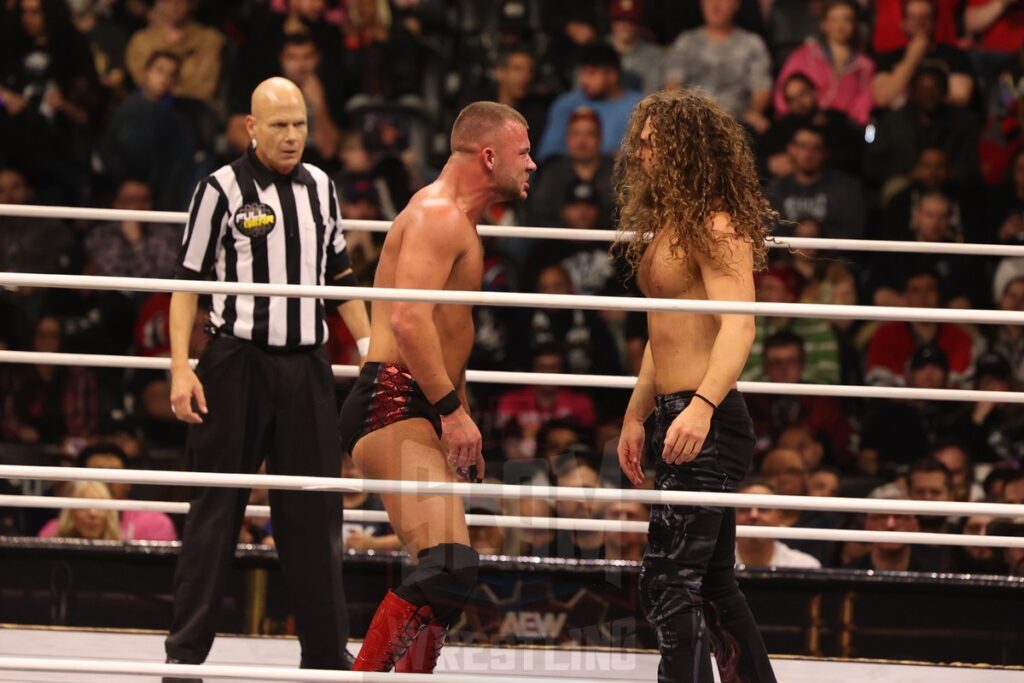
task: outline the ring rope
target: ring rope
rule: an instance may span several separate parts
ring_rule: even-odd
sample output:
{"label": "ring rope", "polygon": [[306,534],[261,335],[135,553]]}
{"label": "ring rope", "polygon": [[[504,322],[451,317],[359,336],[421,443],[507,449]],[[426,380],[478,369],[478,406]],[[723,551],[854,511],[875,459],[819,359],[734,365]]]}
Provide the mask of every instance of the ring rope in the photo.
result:
{"label": "ring rope", "polygon": [[[249,681],[280,681],[314,683],[438,683],[444,681],[455,683],[479,683],[480,674],[439,672],[432,674],[420,674],[332,671],[249,665],[201,665],[165,664],[127,660],[113,660],[0,656],[0,670],[80,674],[109,674],[155,676],[171,676],[184,678],[237,679]],[[487,683],[565,683],[567,677],[531,677],[512,675],[498,675],[487,672]],[[610,683],[636,683],[630,680],[602,679]]]}
{"label": "ring rope", "polygon": [[[850,398],[873,398],[907,400],[930,400],[964,402],[1024,403],[1024,392],[868,386],[739,381],[736,385],[739,391],[750,394],[824,396]],[[636,376],[626,376],[468,370],[466,375],[469,383],[481,383],[537,386],[570,386],[574,388],[597,388],[632,389],[636,383]],[[170,370],[170,360],[166,358],[93,354],[83,354],[0,350],[0,363],[131,369]],[[359,367],[350,365],[332,365],[334,377],[353,378],[358,376]]]}
{"label": "ring rope", "polygon": [[0,273],[0,286],[53,287],[58,288],[241,295],[384,301],[426,302],[430,303],[545,308],[749,315],[810,318],[1004,325],[1024,325],[1024,311],[975,310],[822,304],[792,304],[734,301],[496,292],[271,284],[143,278],[15,273]]}
{"label": "ring rope", "polygon": [[507,499],[540,498],[552,501],[617,502],[625,500],[652,505],[708,505],[739,508],[757,507],[821,511],[949,516],[984,515],[998,517],[1024,516],[1024,504],[984,503],[848,498],[634,489],[595,488],[450,482],[363,479],[302,476],[142,470],[118,470],[94,468],[0,465],[0,478],[57,481],[94,481],[127,483],[145,485],[206,486],[224,488],[254,488],[332,492],[364,492],[382,494],[480,496]]}
{"label": "ring rope", "polygon": [[[1024,547],[1024,537],[969,535],[946,533],[878,531],[771,526],[737,525],[737,537],[844,542],[906,543],[974,547]],[[605,532],[610,533],[648,533],[648,522],[593,519],[481,514],[466,514],[468,526],[528,529]],[[189,503],[182,502],[98,499],[36,496],[0,495],[0,506],[40,509],[92,509],[120,511],[141,510],[177,514],[188,514]],[[363,523],[389,523],[388,514],[383,511],[345,509],[345,521]],[[270,507],[263,505],[247,505],[245,516],[257,518],[270,518]]]}
{"label": "ring rope", "polygon": [[[767,243],[770,248],[873,252],[900,252],[924,254],[943,254],[1016,257],[1024,256],[1024,246],[1016,245],[955,243],[850,239],[779,237]],[[108,221],[133,221],[184,225],[189,218],[186,212],[147,211],[49,206],[0,205],[0,216]],[[486,237],[506,237],[579,241],[594,241],[609,242],[617,239],[618,233],[612,229],[581,229],[516,226],[490,226],[482,225],[477,228],[479,235]],[[384,233],[390,229],[391,221],[352,220],[342,218],[345,230]]]}

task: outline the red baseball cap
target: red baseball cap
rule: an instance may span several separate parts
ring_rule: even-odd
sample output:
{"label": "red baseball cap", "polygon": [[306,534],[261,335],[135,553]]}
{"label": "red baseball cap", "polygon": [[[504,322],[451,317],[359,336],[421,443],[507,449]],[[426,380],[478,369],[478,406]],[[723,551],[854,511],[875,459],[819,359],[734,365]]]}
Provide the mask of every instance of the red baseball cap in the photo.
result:
{"label": "red baseball cap", "polygon": [[609,7],[608,13],[610,21],[629,21],[637,23],[643,23],[644,19],[644,9],[642,0],[612,0]]}
{"label": "red baseball cap", "polygon": [[786,289],[795,301],[798,297],[800,292],[800,284],[799,279],[795,272],[788,267],[779,265],[773,265],[766,270],[756,274],[755,279],[756,284],[759,285],[765,278],[773,278],[778,280]]}
{"label": "red baseball cap", "polygon": [[569,126],[579,120],[592,120],[597,126],[601,127],[601,122],[600,118],[594,109],[586,106],[580,106],[571,113],[568,123]]}

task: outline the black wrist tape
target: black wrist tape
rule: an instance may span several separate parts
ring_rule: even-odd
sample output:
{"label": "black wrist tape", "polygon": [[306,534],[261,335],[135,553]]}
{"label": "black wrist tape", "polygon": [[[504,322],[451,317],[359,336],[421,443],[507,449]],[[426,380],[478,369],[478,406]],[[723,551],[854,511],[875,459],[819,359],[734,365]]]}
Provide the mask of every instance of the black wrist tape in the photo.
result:
{"label": "black wrist tape", "polygon": [[453,390],[432,405],[440,416],[447,416],[452,414],[462,406],[460,398],[457,391]]}

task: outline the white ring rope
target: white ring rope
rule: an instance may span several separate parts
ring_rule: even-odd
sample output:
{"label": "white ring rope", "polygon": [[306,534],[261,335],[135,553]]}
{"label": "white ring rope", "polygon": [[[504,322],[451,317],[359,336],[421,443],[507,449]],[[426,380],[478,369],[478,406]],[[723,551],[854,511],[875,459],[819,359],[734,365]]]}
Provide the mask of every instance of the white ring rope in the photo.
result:
{"label": "white ring rope", "polygon": [[144,485],[205,486],[225,488],[255,488],[302,491],[392,493],[421,496],[448,495],[510,499],[539,498],[551,501],[611,502],[634,501],[646,504],[691,505],[867,513],[961,516],[983,515],[998,517],[1024,516],[1024,504],[977,503],[749,494],[633,489],[624,489],[447,482],[337,478],[302,476],[137,470],[119,470],[96,468],[0,465],[0,478],[57,481],[94,481],[128,483]]}
{"label": "white ring rope", "polygon": [[[875,398],[905,400],[930,400],[962,402],[1024,403],[1024,392],[933,389],[847,385],[773,383],[741,381],[737,383],[738,390],[748,394],[825,396],[851,398]],[[170,360],[166,358],[93,354],[82,354],[0,350],[0,363],[131,369],[170,370]],[[574,388],[596,388],[633,389],[637,377],[625,376],[467,370],[467,380],[472,383],[481,383],[538,386],[568,386]],[[334,377],[352,378],[358,375],[359,367],[348,365],[332,365]]]}
{"label": "white ring rope", "polygon": [[[200,665],[166,664],[127,660],[110,660],[0,656],[0,670],[80,674],[112,674],[144,676],[171,676],[185,678],[236,679],[248,681],[280,681],[314,683],[439,683],[446,680],[455,683],[480,683],[480,674],[440,672],[425,674],[329,671],[253,665]],[[487,683],[566,683],[568,676],[554,677],[537,677],[517,675],[499,675],[489,672],[486,676]],[[637,683],[633,680],[602,679],[603,683]]]}
{"label": "white ring rope", "polygon": [[375,301],[396,301],[520,307],[634,311],[685,312],[708,314],[733,314],[781,317],[1006,325],[1024,325],[1024,311],[974,310],[822,304],[792,304],[732,301],[522,293],[271,284],[165,279],[17,273],[0,273],[0,285],[19,287],[46,287],[107,290],[294,297]]}
{"label": "white ring rope", "polygon": [[[1016,245],[954,243],[813,238],[779,237],[767,244],[771,248],[783,248],[833,251],[900,252],[924,254],[949,254],[987,256],[1024,256],[1024,246]],[[0,216],[108,221],[131,221],[178,224],[184,226],[188,219],[188,214],[184,212],[147,211],[49,206],[0,205]],[[490,226],[482,225],[477,227],[480,235],[486,237],[508,237],[578,241],[591,241],[610,242],[616,239],[617,231],[610,229],[579,230],[568,228],[553,228],[518,226]],[[385,221],[342,219],[345,230],[384,233],[390,229],[391,222]]]}
{"label": "white ring rope", "polygon": [[[912,543],[917,544],[980,547],[1024,547],[1024,537],[970,535],[942,533],[880,531],[737,525],[737,537],[842,542]],[[468,526],[548,530],[591,531],[609,533],[648,533],[648,522],[577,518],[568,518],[481,514],[466,514]],[[43,509],[91,509],[121,511],[139,510],[161,512],[168,514],[188,514],[190,503],[182,502],[100,499],[36,496],[0,495],[0,507]],[[346,522],[371,523],[389,523],[388,514],[383,511],[345,509],[344,514]],[[244,515],[255,518],[270,518],[270,507],[265,505],[247,505]]]}

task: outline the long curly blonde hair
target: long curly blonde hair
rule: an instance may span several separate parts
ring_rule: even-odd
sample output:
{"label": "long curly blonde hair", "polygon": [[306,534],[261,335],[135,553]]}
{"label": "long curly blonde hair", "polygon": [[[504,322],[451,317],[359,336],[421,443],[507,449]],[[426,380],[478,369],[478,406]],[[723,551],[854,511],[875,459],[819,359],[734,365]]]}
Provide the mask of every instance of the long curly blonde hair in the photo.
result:
{"label": "long curly blonde hair", "polygon": [[[633,112],[617,163],[616,197],[620,207],[619,238],[612,248],[613,254],[624,256],[633,275],[649,243],[662,230],[672,230],[669,246],[674,258],[681,251],[700,254],[725,268],[720,249],[715,249],[711,221],[716,212],[727,212],[736,235],[752,244],[755,271],[765,268],[768,234],[779,217],[763,196],[746,132],[740,124],[708,95],[692,90],[659,91],[644,98]],[[654,149],[649,169],[639,156],[644,144],[640,134],[649,119],[652,131],[648,143]]]}

